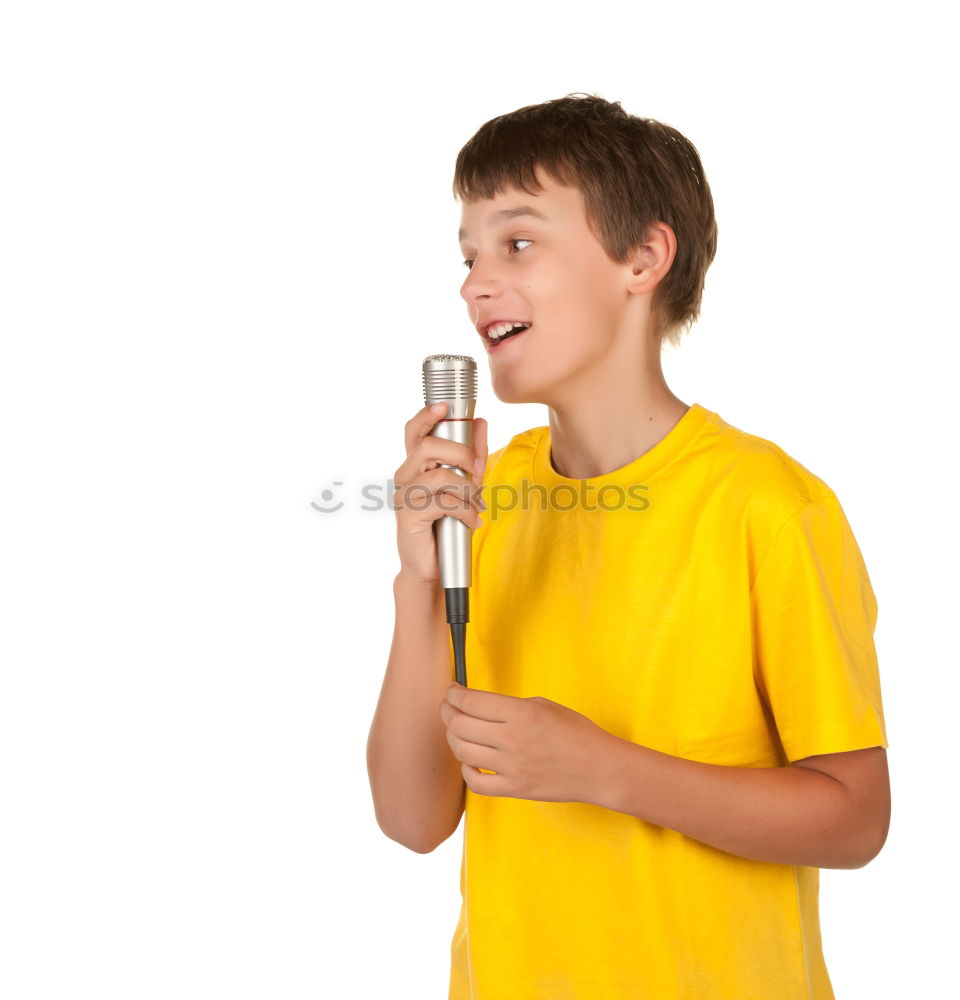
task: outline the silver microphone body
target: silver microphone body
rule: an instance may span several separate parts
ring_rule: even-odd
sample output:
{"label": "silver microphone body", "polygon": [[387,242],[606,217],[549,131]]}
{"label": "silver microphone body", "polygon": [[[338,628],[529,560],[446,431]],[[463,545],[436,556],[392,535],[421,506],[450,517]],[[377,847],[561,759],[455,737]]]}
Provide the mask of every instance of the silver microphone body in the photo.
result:
{"label": "silver microphone body", "polygon": [[[469,356],[441,354],[427,357],[423,363],[423,386],[426,406],[442,401],[447,404],[445,416],[434,425],[429,434],[473,447],[473,420],[476,402],[477,380],[477,368],[475,360]],[[472,529],[458,518],[448,515],[435,520],[433,527],[437,546],[441,585],[445,589],[470,587],[472,582]],[[458,467],[441,463],[441,467],[450,469],[473,482],[472,475]]]}

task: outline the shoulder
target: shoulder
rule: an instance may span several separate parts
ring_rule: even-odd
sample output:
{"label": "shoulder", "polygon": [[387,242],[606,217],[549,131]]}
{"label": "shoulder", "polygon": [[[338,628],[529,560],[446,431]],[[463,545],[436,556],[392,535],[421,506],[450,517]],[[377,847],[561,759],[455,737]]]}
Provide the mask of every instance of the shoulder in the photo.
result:
{"label": "shoulder", "polygon": [[714,488],[729,491],[732,500],[740,500],[753,519],[765,522],[771,527],[779,525],[809,505],[825,499],[836,499],[830,486],[804,464],[774,441],[731,424],[715,413],[709,411],[703,431],[698,441],[697,458]]}
{"label": "shoulder", "polygon": [[528,429],[513,435],[507,443],[496,450],[489,453],[484,476],[484,482],[510,482],[530,475],[533,457],[540,442],[548,430],[547,425]]}

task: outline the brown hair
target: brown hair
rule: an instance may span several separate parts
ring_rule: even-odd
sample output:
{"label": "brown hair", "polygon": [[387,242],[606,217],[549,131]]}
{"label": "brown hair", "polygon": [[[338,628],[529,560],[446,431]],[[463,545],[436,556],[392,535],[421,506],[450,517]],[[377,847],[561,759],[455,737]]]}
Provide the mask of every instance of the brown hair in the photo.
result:
{"label": "brown hair", "polygon": [[538,165],[559,183],[577,187],[582,192],[588,222],[609,257],[624,264],[631,250],[642,242],[651,222],[662,221],[673,229],[677,242],[676,259],[653,293],[654,336],[676,346],[699,314],[706,271],[716,255],[717,231],[712,197],[697,150],[679,131],[665,124],[625,113],[620,103],[589,94],[569,94],[565,97],[522,108],[487,121],[458,152],[453,183],[453,197],[467,201],[491,198],[512,186],[533,194],[543,189],[535,174]]}

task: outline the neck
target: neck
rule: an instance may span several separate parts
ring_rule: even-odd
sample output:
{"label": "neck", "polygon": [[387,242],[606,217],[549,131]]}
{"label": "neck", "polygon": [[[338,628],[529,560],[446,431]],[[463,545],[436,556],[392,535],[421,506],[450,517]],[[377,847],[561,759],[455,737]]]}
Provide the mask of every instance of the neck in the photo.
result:
{"label": "neck", "polygon": [[671,392],[663,376],[658,347],[651,346],[639,365],[635,357],[631,366],[608,368],[594,386],[580,386],[563,401],[554,401],[549,407],[549,423],[551,439],[551,465],[561,475],[572,479],[592,478],[610,473],[629,464],[648,451],[667,435],[690,407]]}

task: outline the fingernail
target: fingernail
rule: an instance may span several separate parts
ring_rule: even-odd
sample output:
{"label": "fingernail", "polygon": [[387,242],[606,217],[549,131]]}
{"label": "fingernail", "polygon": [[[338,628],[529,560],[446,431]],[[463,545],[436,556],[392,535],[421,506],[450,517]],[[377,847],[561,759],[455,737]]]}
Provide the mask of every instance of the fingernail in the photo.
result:
{"label": "fingernail", "polygon": [[439,412],[444,409],[445,405],[444,403],[441,402],[433,404],[430,408],[432,412]]}

